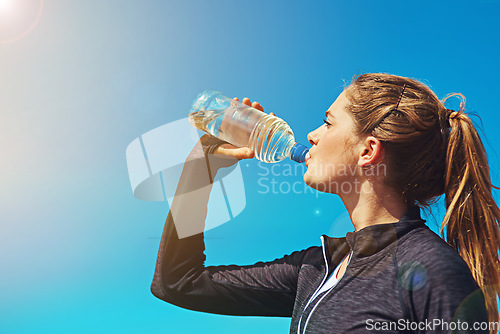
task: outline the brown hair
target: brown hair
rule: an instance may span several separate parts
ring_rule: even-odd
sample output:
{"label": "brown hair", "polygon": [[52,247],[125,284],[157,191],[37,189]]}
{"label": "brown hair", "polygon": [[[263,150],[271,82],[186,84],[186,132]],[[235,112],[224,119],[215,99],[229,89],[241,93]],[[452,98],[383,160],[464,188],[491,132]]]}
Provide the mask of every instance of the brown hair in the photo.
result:
{"label": "brown hair", "polygon": [[[394,75],[377,73],[360,75],[354,78],[351,84],[346,90],[346,96],[349,102],[348,109],[354,117],[358,134],[370,134],[381,141],[386,152],[387,174],[385,182],[400,193],[407,205],[418,205],[422,207],[430,207],[444,192],[447,211],[441,226],[441,235],[462,257],[469,267],[474,278],[484,293],[490,321],[499,321],[497,298],[500,293],[500,263],[499,259],[500,241],[500,211],[492,196],[492,187],[486,153],[481,140],[470,118],[464,113],[465,99],[462,94],[450,94],[441,102],[430,88],[418,81]],[[461,97],[460,109],[456,112],[445,108],[444,103],[451,96]]]}

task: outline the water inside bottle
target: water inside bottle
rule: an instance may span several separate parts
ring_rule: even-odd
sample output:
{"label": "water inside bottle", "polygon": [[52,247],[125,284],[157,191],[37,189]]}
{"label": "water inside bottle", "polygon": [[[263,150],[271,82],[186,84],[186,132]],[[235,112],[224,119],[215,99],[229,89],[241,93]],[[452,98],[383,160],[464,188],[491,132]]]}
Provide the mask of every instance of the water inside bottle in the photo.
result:
{"label": "water inside bottle", "polygon": [[239,147],[246,146],[251,148],[254,152],[257,159],[266,162],[277,162],[282,160],[290,155],[290,151],[294,144],[294,138],[293,133],[287,124],[279,118],[260,112],[256,113],[254,108],[241,106],[233,106],[224,110],[204,110],[193,112],[189,114],[189,120],[192,125],[210,134]]}
{"label": "water inside bottle", "polygon": [[220,124],[222,121],[222,117],[221,117],[225,110],[200,110],[202,111],[193,112],[189,114],[189,121],[192,125],[201,130],[213,135],[214,136],[219,137],[219,132]]}
{"label": "water inside bottle", "polygon": [[256,110],[250,107],[232,106],[224,110],[203,110],[195,112],[189,114],[189,120],[192,125],[210,134],[228,142],[236,146],[240,147],[249,145],[250,136],[255,126],[265,114],[261,112],[256,113]]}

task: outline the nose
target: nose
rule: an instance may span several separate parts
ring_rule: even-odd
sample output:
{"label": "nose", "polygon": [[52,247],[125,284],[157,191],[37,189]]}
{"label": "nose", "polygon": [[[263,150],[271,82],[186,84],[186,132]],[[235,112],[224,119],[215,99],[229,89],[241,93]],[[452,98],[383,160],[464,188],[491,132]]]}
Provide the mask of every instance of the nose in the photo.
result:
{"label": "nose", "polygon": [[311,132],[307,135],[308,140],[311,145],[317,145],[317,144],[319,140],[319,129],[317,129]]}

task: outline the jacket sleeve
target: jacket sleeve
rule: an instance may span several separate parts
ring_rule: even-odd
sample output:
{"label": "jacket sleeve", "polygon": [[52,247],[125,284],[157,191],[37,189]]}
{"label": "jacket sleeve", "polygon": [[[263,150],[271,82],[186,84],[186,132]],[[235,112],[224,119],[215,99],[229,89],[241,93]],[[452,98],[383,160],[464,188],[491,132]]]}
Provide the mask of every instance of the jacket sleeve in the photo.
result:
{"label": "jacket sleeve", "polygon": [[177,237],[170,213],[162,237],[151,291],[157,297],[174,305],[193,310],[219,314],[232,315],[277,316],[288,317],[292,315],[297,286],[298,276],[301,264],[317,247],[312,247],[307,250],[296,252],[270,262],[259,262],[253,265],[245,266],[230,265],[226,266],[204,266],[205,260],[203,234],[199,234],[180,239]]}
{"label": "jacket sleeve", "polygon": [[209,194],[214,177],[218,169],[235,164],[226,159],[218,158],[208,153],[202,136],[201,147],[195,148],[184,166],[180,181],[165,224],[160,244],[151,291],[156,297],[178,306],[193,310],[220,314],[233,315],[291,316],[295,298],[300,267],[307,257],[312,258],[310,254],[316,254],[315,247],[280,258],[270,262],[261,262],[248,266],[204,266],[205,257],[204,252],[205,248],[203,232]]}

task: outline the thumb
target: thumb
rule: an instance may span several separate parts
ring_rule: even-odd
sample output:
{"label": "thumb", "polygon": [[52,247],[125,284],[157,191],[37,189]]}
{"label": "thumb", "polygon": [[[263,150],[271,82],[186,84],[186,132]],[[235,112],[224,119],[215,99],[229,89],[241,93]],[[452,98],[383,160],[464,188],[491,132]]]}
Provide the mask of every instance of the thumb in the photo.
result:
{"label": "thumb", "polygon": [[213,154],[217,154],[221,156],[223,158],[224,156],[231,157],[239,159],[245,159],[252,158],[254,157],[254,153],[250,148],[246,147],[237,147],[233,145],[229,144],[223,144],[219,146],[214,150]]}

